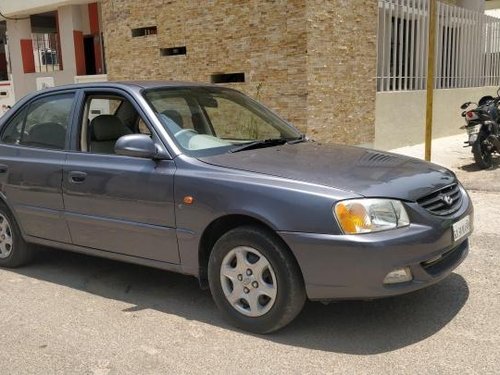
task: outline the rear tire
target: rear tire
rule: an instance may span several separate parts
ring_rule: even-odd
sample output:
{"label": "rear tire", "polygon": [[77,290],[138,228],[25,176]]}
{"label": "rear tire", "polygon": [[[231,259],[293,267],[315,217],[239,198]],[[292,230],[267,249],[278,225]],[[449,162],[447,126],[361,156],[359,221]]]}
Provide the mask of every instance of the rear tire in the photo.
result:
{"label": "rear tire", "polygon": [[486,140],[486,136],[481,133],[476,141],[472,146],[472,150],[476,164],[482,169],[489,169],[492,165],[492,152],[488,149],[484,143]]}
{"label": "rear tire", "polygon": [[16,221],[10,210],[8,208],[4,203],[0,203],[0,267],[16,268],[26,264],[32,258],[32,249],[23,239]]}
{"label": "rear tire", "polygon": [[283,243],[272,234],[261,228],[252,226],[246,226],[231,230],[222,236],[215,244],[209,259],[208,276],[211,293],[216,304],[228,321],[235,326],[248,331],[261,334],[273,332],[289,324],[301,311],[306,299],[304,284],[300,270],[295,260]]}

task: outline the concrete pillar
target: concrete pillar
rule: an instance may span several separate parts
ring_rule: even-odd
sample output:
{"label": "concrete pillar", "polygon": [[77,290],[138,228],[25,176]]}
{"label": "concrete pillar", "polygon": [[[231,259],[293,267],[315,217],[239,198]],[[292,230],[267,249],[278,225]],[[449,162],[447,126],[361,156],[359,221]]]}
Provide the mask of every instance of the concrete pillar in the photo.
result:
{"label": "concrete pillar", "polygon": [[62,56],[64,74],[70,82],[64,82],[67,83],[73,82],[76,71],[75,44],[74,46],[73,30],[78,30],[78,26],[80,26],[80,22],[77,17],[77,6],[65,6],[58,9],[58,22]]}
{"label": "concrete pillar", "polygon": [[7,20],[7,26],[8,46],[11,65],[11,72],[15,95],[16,99],[19,99],[27,93],[35,90],[36,86],[34,81],[24,80],[25,75],[22,62],[21,43],[21,39],[31,39],[31,24],[29,19],[25,20],[22,20]]}

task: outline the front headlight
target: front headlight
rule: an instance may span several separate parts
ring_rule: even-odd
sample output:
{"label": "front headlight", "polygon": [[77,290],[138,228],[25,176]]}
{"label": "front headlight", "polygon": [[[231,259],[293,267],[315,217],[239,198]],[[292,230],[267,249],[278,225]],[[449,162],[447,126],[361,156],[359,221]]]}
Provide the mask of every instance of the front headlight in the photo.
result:
{"label": "front headlight", "polygon": [[368,233],[388,230],[408,226],[410,223],[407,213],[402,203],[398,200],[382,199],[355,199],[338,202],[334,208],[334,213],[342,229],[345,234],[351,234]]}

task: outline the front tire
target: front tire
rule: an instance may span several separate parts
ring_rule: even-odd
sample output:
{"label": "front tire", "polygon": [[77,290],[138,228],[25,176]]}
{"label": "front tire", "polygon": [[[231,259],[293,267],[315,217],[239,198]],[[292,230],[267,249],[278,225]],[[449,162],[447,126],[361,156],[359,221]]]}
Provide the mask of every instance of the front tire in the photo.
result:
{"label": "front tire", "polygon": [[476,164],[482,169],[489,169],[492,165],[492,153],[485,144],[486,138],[485,134],[481,133],[476,141],[472,146],[472,150]]}
{"label": "front tire", "polygon": [[289,324],[301,311],[306,299],[304,284],[298,265],[284,244],[271,233],[257,227],[249,226],[234,229],[223,235],[215,244],[209,259],[208,276],[211,292],[215,303],[229,321],[234,325],[242,329],[256,333],[263,334],[273,332]]}
{"label": "front tire", "polygon": [[0,267],[14,268],[19,267],[29,262],[32,256],[32,250],[22,237],[17,223],[14,217],[8,208],[4,203],[0,203]]}

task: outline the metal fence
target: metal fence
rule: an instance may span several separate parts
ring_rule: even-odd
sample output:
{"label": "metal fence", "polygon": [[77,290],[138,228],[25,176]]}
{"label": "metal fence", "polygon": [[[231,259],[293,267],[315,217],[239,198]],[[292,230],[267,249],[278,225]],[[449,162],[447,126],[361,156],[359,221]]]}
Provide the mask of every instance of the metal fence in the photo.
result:
{"label": "metal fence", "polygon": [[[436,72],[435,87],[439,89],[446,88],[458,88],[500,85],[500,19],[455,6],[437,2],[436,55]],[[377,73],[377,90],[382,91],[424,90],[426,86],[429,19],[429,0],[379,0],[378,60]]]}

